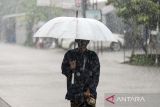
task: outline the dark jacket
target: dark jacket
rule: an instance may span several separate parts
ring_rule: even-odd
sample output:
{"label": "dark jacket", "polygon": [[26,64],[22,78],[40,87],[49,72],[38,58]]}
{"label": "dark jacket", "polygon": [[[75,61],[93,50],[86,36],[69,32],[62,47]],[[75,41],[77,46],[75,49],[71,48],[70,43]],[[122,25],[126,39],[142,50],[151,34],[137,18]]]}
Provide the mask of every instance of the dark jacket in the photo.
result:
{"label": "dark jacket", "polygon": [[[80,53],[77,48],[72,50],[69,50],[65,55],[63,60],[61,68],[62,70],[62,74],[64,74],[67,78],[67,93],[65,98],[72,101],[83,102],[84,102],[84,97],[83,93],[89,88],[91,93],[96,99],[97,95],[96,89],[99,81],[100,70],[100,66],[99,59],[96,53],[92,51],[88,50],[87,49],[84,53]],[[71,60],[76,60],[76,65],[74,82],[76,83],[72,84],[71,83],[72,73],[70,69],[69,61],[73,61]]]}

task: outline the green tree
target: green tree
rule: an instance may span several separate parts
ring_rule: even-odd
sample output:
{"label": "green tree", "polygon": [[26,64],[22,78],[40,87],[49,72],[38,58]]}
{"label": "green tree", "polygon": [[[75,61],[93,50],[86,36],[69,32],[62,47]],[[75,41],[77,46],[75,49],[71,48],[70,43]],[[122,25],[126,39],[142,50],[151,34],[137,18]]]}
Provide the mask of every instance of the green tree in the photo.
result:
{"label": "green tree", "polygon": [[[138,26],[142,25],[150,30],[156,29],[159,15],[160,11],[160,7],[158,3],[158,0],[109,0],[109,2],[113,3],[116,8],[117,8],[117,12],[120,17],[122,17],[125,23],[129,24],[132,29],[132,32],[133,42],[136,43],[136,39],[138,35],[139,37],[138,30]],[[134,53],[134,43],[133,45],[133,55]]]}
{"label": "green tree", "polygon": [[28,38],[26,42],[26,43],[30,45],[31,43],[32,45],[32,38],[33,34],[32,30],[33,26],[39,22],[39,21],[43,21],[45,22],[55,17],[60,15],[61,13],[62,15],[62,9],[54,7],[55,6],[37,6],[36,3],[37,0],[24,0],[22,3],[22,7],[21,7],[25,12],[27,15],[27,19],[26,17],[27,23],[28,34]]}
{"label": "green tree", "polygon": [[62,9],[54,7],[55,6],[37,6],[36,2],[38,1],[36,0],[9,0],[11,1],[5,0],[1,0],[0,3],[1,4],[0,7],[0,18],[4,16],[5,15],[13,14],[18,13],[25,13],[26,15],[26,22],[23,22],[27,24],[27,32],[28,34],[26,44],[28,45],[32,44],[32,38],[33,34],[32,30],[33,26],[39,22],[40,21],[47,21],[53,18],[62,14]]}

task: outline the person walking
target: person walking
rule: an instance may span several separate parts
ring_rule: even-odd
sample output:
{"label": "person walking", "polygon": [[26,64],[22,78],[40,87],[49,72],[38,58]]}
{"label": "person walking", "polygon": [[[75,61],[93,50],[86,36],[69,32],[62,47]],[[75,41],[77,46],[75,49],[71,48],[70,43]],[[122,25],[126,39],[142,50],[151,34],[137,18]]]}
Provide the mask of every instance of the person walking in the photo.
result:
{"label": "person walking", "polygon": [[88,40],[77,39],[74,41],[78,44],[78,48],[72,49],[65,53],[61,67],[62,71],[62,75],[63,74],[66,76],[67,80],[67,91],[65,99],[70,100],[71,106],[72,107],[94,107],[96,106],[97,92],[96,90],[99,82],[100,70],[100,66],[99,59],[96,53],[93,51],[87,49],[87,45],[88,45],[90,41]]}

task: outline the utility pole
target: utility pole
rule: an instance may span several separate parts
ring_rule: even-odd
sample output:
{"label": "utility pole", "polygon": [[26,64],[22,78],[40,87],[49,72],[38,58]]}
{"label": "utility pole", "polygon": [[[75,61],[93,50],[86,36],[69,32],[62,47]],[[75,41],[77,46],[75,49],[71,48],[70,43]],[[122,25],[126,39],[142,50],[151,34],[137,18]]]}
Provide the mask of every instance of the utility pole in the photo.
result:
{"label": "utility pole", "polygon": [[82,11],[82,15],[85,19],[86,18],[86,14],[87,4],[87,0],[82,0],[81,3]]}

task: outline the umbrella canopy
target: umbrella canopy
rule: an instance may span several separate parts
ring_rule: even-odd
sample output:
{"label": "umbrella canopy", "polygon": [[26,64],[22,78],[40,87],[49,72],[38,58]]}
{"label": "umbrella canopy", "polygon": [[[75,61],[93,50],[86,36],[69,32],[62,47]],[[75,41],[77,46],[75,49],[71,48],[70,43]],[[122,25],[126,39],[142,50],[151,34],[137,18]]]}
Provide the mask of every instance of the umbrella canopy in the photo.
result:
{"label": "umbrella canopy", "polygon": [[102,23],[96,20],[87,18],[83,18],[69,17],[58,17],[49,21],[45,24],[35,33],[34,37],[47,37],[60,38],[64,38],[81,39],[97,41],[113,41],[117,42],[117,41],[111,31]]}

